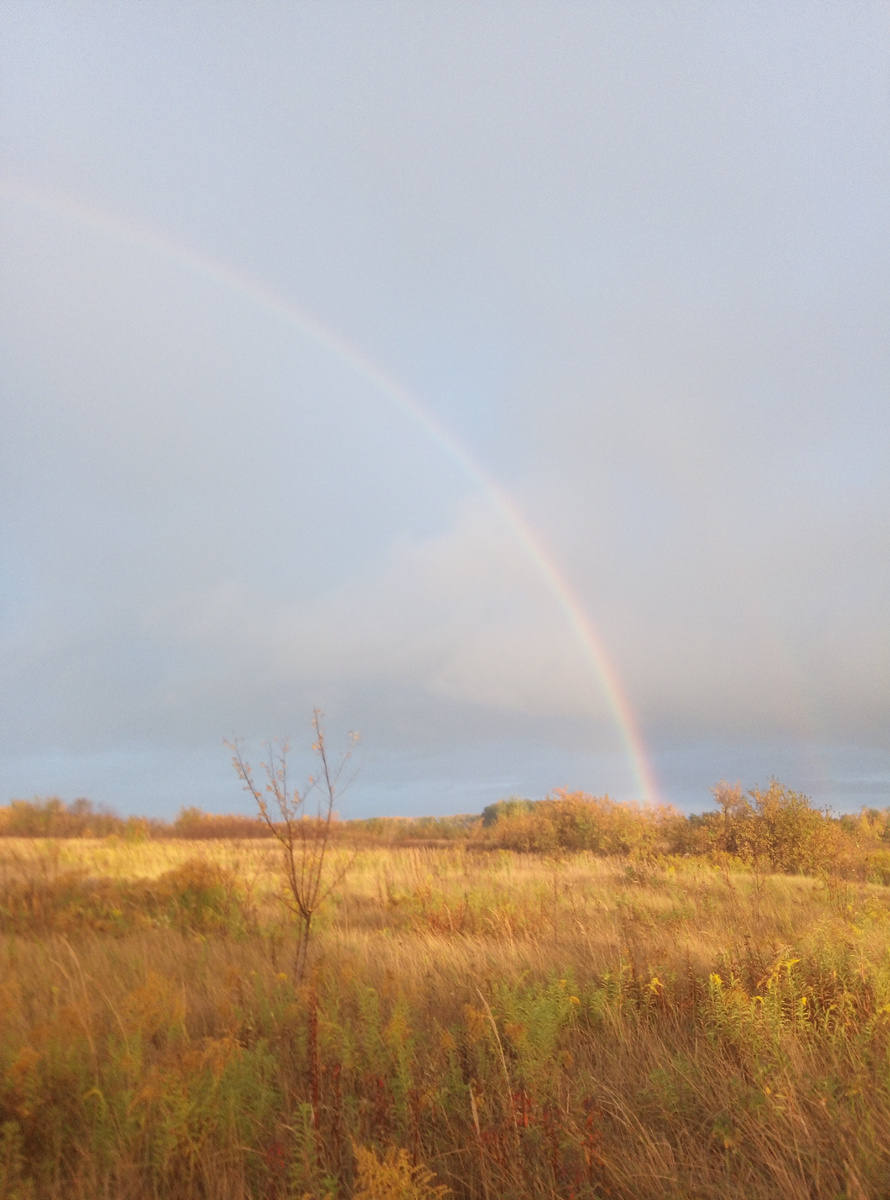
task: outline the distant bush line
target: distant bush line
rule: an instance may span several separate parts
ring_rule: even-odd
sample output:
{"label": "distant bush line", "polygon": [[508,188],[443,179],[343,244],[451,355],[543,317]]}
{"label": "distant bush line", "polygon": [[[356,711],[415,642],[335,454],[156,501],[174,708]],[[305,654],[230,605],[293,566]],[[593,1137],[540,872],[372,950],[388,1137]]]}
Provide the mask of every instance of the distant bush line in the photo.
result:
{"label": "distant bush line", "polygon": [[[561,790],[538,802],[514,796],[486,807],[480,815],[407,818],[376,818],[335,822],[333,837],[347,842],[432,845],[463,842],[474,848],[552,855],[583,851],[605,856],[617,855],[646,860],[664,856],[705,857],[711,862],[741,865],[757,873],[830,874],[890,885],[890,809],[863,808],[858,814],[834,815],[830,810],[816,807],[808,797],[772,779],[768,787],[745,792],[724,782],[712,788],[716,811],[686,816],[668,805],[646,806]],[[124,817],[81,798],[69,803],[54,796],[46,799],[16,800],[0,808],[0,837],[39,838],[119,838],[130,842],[151,839],[248,839],[273,837],[269,827],[255,816],[207,813],[195,807],[183,808],[173,821],[140,817]]]}
{"label": "distant bush line", "polygon": [[[56,796],[44,799],[14,800],[7,806],[0,806],[0,837],[39,838],[94,838],[117,837],[130,841],[154,839],[221,840],[273,838],[273,833],[267,824],[256,816],[208,813],[196,807],[182,808],[174,821],[134,816],[124,818],[108,808],[97,808],[88,799],[79,798],[69,804]],[[467,837],[472,829],[480,824],[480,816],[401,818],[375,818],[335,822],[334,837],[383,842],[430,842],[451,841]],[[306,817],[306,829],[311,829],[314,818]]]}

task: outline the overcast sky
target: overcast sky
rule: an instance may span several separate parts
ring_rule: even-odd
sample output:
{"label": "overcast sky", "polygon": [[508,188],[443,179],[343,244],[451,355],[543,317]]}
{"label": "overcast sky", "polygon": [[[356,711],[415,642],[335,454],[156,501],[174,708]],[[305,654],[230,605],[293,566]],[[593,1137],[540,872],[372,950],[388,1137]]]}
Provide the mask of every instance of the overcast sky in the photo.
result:
{"label": "overcast sky", "polygon": [[[764,784],[772,775],[838,809],[890,804],[890,11],[884,3],[415,3],[39,4],[0,5],[0,800],[53,793],[161,816],[193,803],[219,812],[246,806],[222,741],[237,733],[255,759],[265,737],[290,733],[303,770],[313,705],[325,710],[332,745],[360,731],[359,773],[342,815],[476,811],[502,795],[541,796],[560,786],[641,799],[648,768],[661,798],[700,811],[719,778]],[[573,605],[603,652],[595,658],[570,613]]]}

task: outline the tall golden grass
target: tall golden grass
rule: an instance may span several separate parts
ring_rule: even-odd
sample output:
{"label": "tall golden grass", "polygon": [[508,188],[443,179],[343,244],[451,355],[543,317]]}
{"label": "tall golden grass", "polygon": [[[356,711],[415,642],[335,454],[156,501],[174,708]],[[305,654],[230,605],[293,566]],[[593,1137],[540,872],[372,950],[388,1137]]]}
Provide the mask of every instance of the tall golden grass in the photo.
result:
{"label": "tall golden grass", "polygon": [[731,857],[604,856],[585,851],[533,855],[466,841],[436,848],[364,846],[342,888],[321,913],[305,983],[295,988],[288,972],[295,934],[277,897],[281,882],[274,844],[265,841],[79,839],[62,841],[0,840],[0,1197],[320,1197],[607,1197],[852,1198],[890,1196],[890,891],[863,880],[774,874]]}

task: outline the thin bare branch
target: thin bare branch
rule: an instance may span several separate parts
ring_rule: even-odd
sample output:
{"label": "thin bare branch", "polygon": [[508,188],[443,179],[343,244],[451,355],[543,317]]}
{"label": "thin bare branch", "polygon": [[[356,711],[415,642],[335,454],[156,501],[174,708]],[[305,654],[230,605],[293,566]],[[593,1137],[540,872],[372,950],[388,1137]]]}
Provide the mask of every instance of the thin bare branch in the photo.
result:
{"label": "thin bare branch", "polygon": [[[234,770],[256,803],[259,816],[282,847],[284,873],[287,889],[282,899],[286,906],[298,919],[298,939],[294,967],[295,979],[301,980],[305,972],[312,921],[318,910],[338,887],[353,864],[356,851],[327,879],[328,854],[336,812],[336,802],[353,780],[354,775],[341,784],[343,774],[358,736],[350,733],[348,747],[333,763],[328,753],[321,710],[313,711],[313,746],[320,768],[317,777],[311,777],[303,791],[289,790],[287,775],[289,743],[282,738],[265,744],[266,756],[260,763],[266,782],[264,788],[259,786],[243,753],[240,739],[234,738],[226,744],[231,751]],[[316,816],[307,816],[307,800],[313,791],[317,793]],[[270,798],[275,811],[270,810]]]}

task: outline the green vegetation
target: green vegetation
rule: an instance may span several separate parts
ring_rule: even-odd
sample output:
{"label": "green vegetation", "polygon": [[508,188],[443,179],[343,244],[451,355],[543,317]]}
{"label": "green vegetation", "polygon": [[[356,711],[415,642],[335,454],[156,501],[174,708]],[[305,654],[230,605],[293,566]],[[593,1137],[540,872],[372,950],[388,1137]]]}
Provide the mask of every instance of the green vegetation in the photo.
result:
{"label": "green vegetation", "polygon": [[[350,861],[353,867],[314,918],[312,947],[302,982],[291,978],[298,933],[279,897],[285,881],[276,839],[142,835],[5,837],[0,843],[0,1197],[191,1197],[527,1198],[850,1198],[890,1195],[890,905],[887,812],[834,819],[775,783],[747,795],[721,784],[714,813],[694,819],[560,793],[541,803],[495,806],[495,818],[463,822],[458,835],[403,844],[405,822],[341,824],[329,847],[331,879]],[[64,827],[69,809],[53,806],[49,814]]]}

